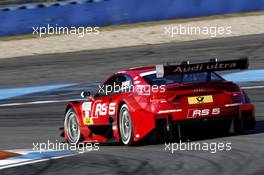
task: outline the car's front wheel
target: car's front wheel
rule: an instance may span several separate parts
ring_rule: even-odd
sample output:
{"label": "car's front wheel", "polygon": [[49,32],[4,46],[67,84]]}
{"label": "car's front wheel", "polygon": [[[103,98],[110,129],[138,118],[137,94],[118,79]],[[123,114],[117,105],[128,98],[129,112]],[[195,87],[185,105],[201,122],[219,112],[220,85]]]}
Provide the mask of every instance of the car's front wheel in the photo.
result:
{"label": "car's front wheel", "polygon": [[80,142],[81,138],[80,130],[77,119],[77,115],[75,111],[71,108],[66,112],[65,117],[64,125],[65,131],[64,131],[67,136],[67,139],[69,143],[73,143],[75,144],[79,142]]}
{"label": "car's front wheel", "polygon": [[132,145],[133,143],[134,132],[133,125],[130,114],[128,108],[129,107],[125,104],[123,104],[120,110],[119,115],[119,131],[121,139],[123,143],[123,144],[128,145]]}

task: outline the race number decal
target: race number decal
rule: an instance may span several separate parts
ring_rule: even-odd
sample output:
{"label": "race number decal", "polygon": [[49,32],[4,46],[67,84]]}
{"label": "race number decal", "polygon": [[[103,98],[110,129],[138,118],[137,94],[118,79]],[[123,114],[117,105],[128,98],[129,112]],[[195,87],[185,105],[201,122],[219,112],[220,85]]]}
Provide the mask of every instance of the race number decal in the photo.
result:
{"label": "race number decal", "polygon": [[84,102],[82,105],[82,111],[84,111],[85,115],[85,117],[90,117],[91,115],[92,102]]}
{"label": "race number decal", "polygon": [[91,116],[92,106],[92,102],[84,102],[82,105],[82,110],[84,113],[83,121],[84,125],[89,125],[93,124],[93,118]]}

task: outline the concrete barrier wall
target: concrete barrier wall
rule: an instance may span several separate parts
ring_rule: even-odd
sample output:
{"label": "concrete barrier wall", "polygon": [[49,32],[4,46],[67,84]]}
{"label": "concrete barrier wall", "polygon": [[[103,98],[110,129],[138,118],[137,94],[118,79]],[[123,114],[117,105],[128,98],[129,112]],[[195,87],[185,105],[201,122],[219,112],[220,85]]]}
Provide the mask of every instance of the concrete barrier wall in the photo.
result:
{"label": "concrete barrier wall", "polygon": [[72,26],[78,27],[81,26],[101,26],[149,21],[155,21],[167,19],[185,18],[201,16],[205,16],[221,14],[257,11],[264,10],[264,0],[91,0],[87,1],[78,1],[70,3],[29,5],[13,8],[0,9],[0,36],[9,35],[25,34],[33,32],[33,27],[47,26],[47,24],[54,25],[71,27]]}

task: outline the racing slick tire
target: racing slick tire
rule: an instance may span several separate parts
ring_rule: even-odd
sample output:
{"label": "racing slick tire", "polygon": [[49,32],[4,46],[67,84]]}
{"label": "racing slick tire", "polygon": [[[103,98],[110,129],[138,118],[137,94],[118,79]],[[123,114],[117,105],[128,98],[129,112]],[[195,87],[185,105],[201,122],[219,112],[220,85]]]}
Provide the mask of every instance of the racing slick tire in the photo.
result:
{"label": "racing slick tire", "polygon": [[237,117],[234,119],[234,133],[237,134],[243,134],[244,133],[243,120],[241,118]]}
{"label": "racing slick tire", "polygon": [[244,125],[243,120],[239,117],[234,117],[231,124],[231,133],[236,134],[234,135],[239,135],[244,133]]}
{"label": "racing slick tire", "polygon": [[67,141],[72,144],[76,144],[80,142],[82,138],[80,131],[80,127],[79,127],[77,119],[77,115],[75,111],[71,108],[66,112],[65,117],[64,126],[65,130],[64,131],[67,136]]}
{"label": "racing slick tire", "polygon": [[119,131],[121,140],[124,145],[133,145],[134,141],[133,142],[134,134],[134,130],[133,125],[130,114],[128,108],[129,107],[125,104],[124,103],[120,109],[119,114]]}

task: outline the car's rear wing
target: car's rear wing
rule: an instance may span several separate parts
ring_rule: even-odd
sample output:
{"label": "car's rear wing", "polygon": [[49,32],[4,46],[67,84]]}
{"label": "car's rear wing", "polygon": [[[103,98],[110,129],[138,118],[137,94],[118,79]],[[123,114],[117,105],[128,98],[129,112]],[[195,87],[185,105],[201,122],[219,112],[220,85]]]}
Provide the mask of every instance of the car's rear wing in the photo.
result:
{"label": "car's rear wing", "polygon": [[241,70],[248,69],[249,63],[248,57],[244,57],[239,59],[234,60],[218,61],[216,60],[218,59],[212,59],[208,62],[192,64],[189,64],[189,62],[182,62],[182,64],[177,65],[173,64],[169,64],[163,65],[164,64],[156,65],[156,70],[157,78],[161,77],[166,76],[177,74],[195,73],[200,72],[206,72],[221,71],[239,69]]}

